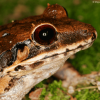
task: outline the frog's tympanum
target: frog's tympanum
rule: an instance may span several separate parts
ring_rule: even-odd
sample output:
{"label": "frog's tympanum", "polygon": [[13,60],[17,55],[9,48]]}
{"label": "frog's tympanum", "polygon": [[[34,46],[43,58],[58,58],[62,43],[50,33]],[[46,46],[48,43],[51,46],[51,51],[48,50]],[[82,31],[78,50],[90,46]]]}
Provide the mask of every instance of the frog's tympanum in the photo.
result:
{"label": "frog's tympanum", "polygon": [[30,89],[38,83],[54,74],[64,63],[72,54],[74,54],[79,51],[82,50],[89,48],[93,43],[97,36],[97,33],[95,29],[89,24],[88,24],[68,18],[67,11],[61,6],[57,4],[53,5],[48,4],[48,7],[47,7],[42,15],[34,16],[29,17],[21,20],[17,20],[13,22],[6,25],[0,26],[0,100],[21,100],[24,96],[26,94],[30,91]]}

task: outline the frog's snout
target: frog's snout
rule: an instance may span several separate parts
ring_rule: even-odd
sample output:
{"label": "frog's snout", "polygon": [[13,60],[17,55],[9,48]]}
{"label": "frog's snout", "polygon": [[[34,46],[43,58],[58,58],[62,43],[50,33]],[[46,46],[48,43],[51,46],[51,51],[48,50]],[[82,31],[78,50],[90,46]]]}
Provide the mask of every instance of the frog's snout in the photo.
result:
{"label": "frog's snout", "polygon": [[97,31],[95,31],[94,33],[93,31],[92,40],[95,40],[97,37]]}

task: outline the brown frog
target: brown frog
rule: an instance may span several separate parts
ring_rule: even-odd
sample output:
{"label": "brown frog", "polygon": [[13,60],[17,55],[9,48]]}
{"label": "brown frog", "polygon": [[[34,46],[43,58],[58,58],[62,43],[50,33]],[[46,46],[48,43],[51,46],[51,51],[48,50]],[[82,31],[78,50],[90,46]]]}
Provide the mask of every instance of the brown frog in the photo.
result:
{"label": "brown frog", "polygon": [[74,54],[79,51],[82,50],[89,48],[93,43],[97,36],[97,33],[95,29],[89,24],[85,24],[85,23],[68,18],[68,15],[66,10],[61,6],[57,4],[53,5],[48,4],[48,7],[47,7],[42,15],[34,16],[29,17],[24,19],[15,21],[6,25],[0,26],[0,100],[21,100],[24,96],[26,94],[30,91],[30,89],[38,83],[54,74],[64,63],[72,54]]}

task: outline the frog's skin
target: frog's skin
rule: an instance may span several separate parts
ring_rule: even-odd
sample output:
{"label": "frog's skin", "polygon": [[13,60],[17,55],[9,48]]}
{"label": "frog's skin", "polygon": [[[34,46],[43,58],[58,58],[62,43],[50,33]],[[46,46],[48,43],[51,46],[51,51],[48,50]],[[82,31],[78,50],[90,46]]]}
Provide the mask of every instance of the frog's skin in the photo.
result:
{"label": "frog's skin", "polygon": [[[30,89],[38,83],[54,74],[64,63],[72,54],[74,54],[79,51],[82,50],[89,48],[93,43],[97,36],[97,32],[96,31],[90,24],[86,24],[82,22],[77,21],[73,19],[68,18],[66,11],[63,7],[57,4],[53,5],[48,4],[48,7],[47,7],[42,15],[29,17],[22,20],[12,22],[12,23],[6,25],[0,26],[0,100],[21,100],[24,96],[26,94],[30,91]],[[47,33],[49,34],[48,39],[44,39],[44,38]],[[43,34],[43,38],[41,35],[43,29]]]}

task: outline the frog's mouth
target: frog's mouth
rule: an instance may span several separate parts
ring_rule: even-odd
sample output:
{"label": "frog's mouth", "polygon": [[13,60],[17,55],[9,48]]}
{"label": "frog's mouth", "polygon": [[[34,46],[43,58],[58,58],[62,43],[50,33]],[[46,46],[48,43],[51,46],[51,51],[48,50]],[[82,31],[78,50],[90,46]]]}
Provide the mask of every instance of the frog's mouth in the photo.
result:
{"label": "frog's mouth", "polygon": [[93,43],[92,41],[91,43],[89,43],[83,46],[81,45],[80,44],[77,48],[73,49],[70,50],[66,48],[66,51],[61,53],[56,53],[50,56],[45,56],[43,59],[54,57],[59,55],[64,54],[66,57],[67,53],[71,52],[72,54],[72,52],[75,53],[81,50],[84,50],[90,47]]}

